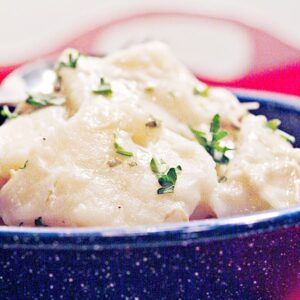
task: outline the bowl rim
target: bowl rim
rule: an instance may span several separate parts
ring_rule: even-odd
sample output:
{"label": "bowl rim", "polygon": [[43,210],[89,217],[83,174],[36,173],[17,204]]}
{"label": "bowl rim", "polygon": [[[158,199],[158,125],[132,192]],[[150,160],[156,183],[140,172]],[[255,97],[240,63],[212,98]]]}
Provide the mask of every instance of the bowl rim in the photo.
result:
{"label": "bowl rim", "polygon": [[[193,221],[169,224],[133,226],[134,227],[97,227],[75,228],[53,227],[32,227],[0,226],[0,248],[14,248],[27,247],[31,248],[34,244],[40,248],[71,249],[88,249],[99,250],[111,248],[161,246],[186,245],[198,242],[209,242],[217,240],[223,240],[235,237],[247,236],[259,233],[269,232],[282,228],[282,229],[296,226],[300,226],[300,205],[294,205],[296,206],[284,209],[277,209],[257,212],[252,214],[216,219],[197,220]],[[242,101],[256,101],[274,106],[279,106],[287,110],[292,110],[300,114],[300,97],[269,92],[241,89],[231,89],[238,98]]]}

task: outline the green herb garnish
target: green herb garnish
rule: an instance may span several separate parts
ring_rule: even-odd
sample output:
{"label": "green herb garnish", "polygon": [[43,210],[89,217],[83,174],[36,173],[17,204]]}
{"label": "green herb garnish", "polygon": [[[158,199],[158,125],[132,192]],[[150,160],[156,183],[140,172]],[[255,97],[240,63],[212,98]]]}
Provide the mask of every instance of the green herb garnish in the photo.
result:
{"label": "green herb garnish", "polygon": [[65,99],[64,97],[56,98],[52,98],[50,97],[48,98],[44,96],[35,96],[29,95],[27,99],[24,101],[28,104],[39,108],[49,106],[59,106],[64,104],[65,103]]}
{"label": "green herb garnish", "polygon": [[145,93],[153,93],[154,91],[154,87],[148,86],[150,87],[145,87],[144,90]]}
{"label": "green herb garnish", "polygon": [[126,156],[130,157],[133,156],[133,153],[124,149],[123,146],[122,146],[118,143],[116,139],[116,134],[115,136],[114,134],[115,138],[114,144],[113,144],[116,151],[116,153]]}
{"label": "green herb garnish", "polygon": [[199,87],[195,87],[193,91],[194,93],[194,95],[199,95],[203,97],[208,97],[209,95],[210,88],[209,86],[205,86],[205,87],[200,89]]}
{"label": "green herb garnish", "polygon": [[100,81],[100,83],[97,89],[93,90],[93,93],[98,95],[102,95],[106,97],[111,97],[112,95],[112,91],[110,83],[106,82],[101,76]]}
{"label": "green herb garnish", "polygon": [[266,122],[266,126],[274,131],[276,131],[280,125],[281,123],[282,122],[278,119],[274,119],[270,120]]}
{"label": "green herb garnish", "polygon": [[13,119],[17,117],[17,113],[11,112],[8,106],[6,105],[4,105],[1,111],[1,116],[3,116],[7,118],[8,119]]}
{"label": "green herb garnish", "polygon": [[107,165],[112,168],[122,163],[122,161],[117,158],[113,159],[112,159],[107,162]]}
{"label": "green herb garnish", "polygon": [[228,178],[225,176],[221,176],[220,178],[219,176],[218,182],[221,183],[226,182]]}
{"label": "green herb garnish", "polygon": [[197,140],[199,144],[203,146],[206,150],[212,157],[216,163],[221,164],[226,164],[229,162],[229,158],[226,156],[226,152],[233,149],[223,146],[220,145],[220,141],[228,135],[229,134],[225,131],[220,130],[220,117],[217,113],[213,118],[211,123],[210,130],[212,137],[210,140],[207,138],[205,133],[194,129],[191,126],[190,129],[191,131]]}
{"label": "green herb garnish", "polygon": [[68,56],[68,62],[60,62],[59,64],[59,68],[65,67],[72,68],[76,68],[77,66],[77,64],[81,54],[78,52],[76,56],[74,53],[74,57],[72,53],[69,53]]}
{"label": "green herb garnish", "polygon": [[171,168],[167,171],[166,171],[168,167],[167,166],[165,162],[161,160],[159,161],[154,158],[152,158],[150,162],[150,167],[152,171],[156,176],[161,187],[157,190],[157,194],[161,194],[172,193],[174,192],[175,186],[177,179],[177,172],[182,170],[181,166],[179,165],[175,168]]}
{"label": "green herb garnish", "polygon": [[134,167],[138,165],[137,162],[133,161],[131,162],[130,162],[127,164],[131,167]]}
{"label": "green herb garnish", "polygon": [[166,163],[162,160],[158,161],[157,159],[153,158],[152,158],[150,162],[150,167],[153,173],[158,177],[167,171],[168,167]]}
{"label": "green herb garnish", "polygon": [[34,225],[37,227],[48,227],[48,225],[44,224],[42,221],[42,217],[38,217],[38,218],[34,220]]}
{"label": "green herb garnish", "polygon": [[145,123],[145,126],[149,128],[155,128],[160,127],[162,122],[160,122],[162,121],[151,116],[149,119],[149,121]]}
{"label": "green herb garnish", "polygon": [[295,141],[295,137],[279,129],[280,124],[281,126],[281,121],[278,119],[272,119],[266,122],[266,127],[270,128],[273,131],[278,133],[282,138],[291,143],[294,143]]}
{"label": "green herb garnish", "polygon": [[279,133],[282,138],[291,143],[295,143],[296,140],[295,137],[281,130],[278,130]]}
{"label": "green herb garnish", "polygon": [[23,166],[24,167],[19,168],[21,169],[25,169],[26,168],[29,161],[27,160],[26,160]]}

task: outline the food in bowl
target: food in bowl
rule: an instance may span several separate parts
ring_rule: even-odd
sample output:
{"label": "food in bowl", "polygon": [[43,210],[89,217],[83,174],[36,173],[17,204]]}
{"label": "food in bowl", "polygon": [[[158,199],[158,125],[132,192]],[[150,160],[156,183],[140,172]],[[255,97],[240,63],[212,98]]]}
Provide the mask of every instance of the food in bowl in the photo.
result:
{"label": "food in bowl", "polygon": [[288,207],[300,203],[300,149],[293,148],[294,138],[279,129],[280,121],[276,119],[268,120],[263,116],[254,116],[248,111],[257,108],[257,103],[240,103],[232,93],[222,88],[210,87],[199,81],[179,62],[165,45],[158,42],[152,42],[122,50],[102,58],[86,56],[73,49],[66,50],[59,59],[56,68],[58,83],[52,95],[30,95],[12,111],[6,105],[1,112],[7,119],[0,129],[0,215],[6,225],[33,226],[67,226],[72,227],[95,226],[131,226],[186,221],[197,218],[222,217],[244,214],[267,209]]}

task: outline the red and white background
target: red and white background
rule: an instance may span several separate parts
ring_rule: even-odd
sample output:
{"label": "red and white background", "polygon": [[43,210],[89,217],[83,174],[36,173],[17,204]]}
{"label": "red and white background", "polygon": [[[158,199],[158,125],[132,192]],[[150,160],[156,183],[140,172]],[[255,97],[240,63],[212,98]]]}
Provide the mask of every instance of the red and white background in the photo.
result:
{"label": "red and white background", "polygon": [[160,40],[168,43],[180,59],[201,79],[212,84],[272,91],[296,95],[300,95],[300,0],[174,0],[170,1],[154,0],[149,1],[135,0],[42,0],[29,0],[25,1],[11,0],[0,0],[0,81],[19,65],[56,54],[66,47],[75,47],[84,52],[102,54],[136,43],[151,40]]}

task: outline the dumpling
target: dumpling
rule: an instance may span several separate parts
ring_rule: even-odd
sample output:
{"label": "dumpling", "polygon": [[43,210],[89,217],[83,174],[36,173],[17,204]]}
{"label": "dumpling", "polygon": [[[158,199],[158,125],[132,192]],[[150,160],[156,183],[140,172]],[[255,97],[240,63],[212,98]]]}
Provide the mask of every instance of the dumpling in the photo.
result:
{"label": "dumpling", "polygon": [[237,149],[234,157],[229,164],[225,172],[227,180],[219,185],[219,193],[212,202],[212,206],[218,217],[230,216],[238,214],[248,213],[271,208],[285,208],[300,203],[300,149],[294,149],[291,144],[282,137],[279,132],[273,131],[266,126],[267,121],[265,117],[250,115],[246,117],[242,123]]}
{"label": "dumpling", "polygon": [[20,115],[15,119],[6,121],[0,128],[0,182],[5,183],[10,177],[11,170],[17,170],[23,167],[28,159],[28,155],[31,149],[36,145],[44,142],[50,132],[54,132],[56,127],[61,125],[64,123],[65,107],[49,107],[48,109],[40,110],[34,112],[28,115]]}
{"label": "dumpling", "polygon": [[[21,222],[25,225],[33,225],[37,218],[42,217],[43,223],[52,226],[120,226],[150,224],[156,224],[165,222],[186,221],[199,203],[208,203],[217,183],[217,179],[214,162],[204,149],[197,144],[169,130],[162,125],[156,129],[145,126],[148,120],[148,115],[130,103],[115,103],[100,99],[92,99],[82,104],[77,114],[69,119],[67,123],[53,131],[43,143],[36,146],[27,157],[28,161],[26,168],[13,173],[11,178],[0,192],[0,214],[7,225],[17,225]],[[169,168],[181,165],[182,171],[178,170],[174,193],[156,194],[160,186],[157,178],[150,168],[150,162],[152,158],[165,161]],[[116,140],[121,147],[132,153],[132,157],[117,153],[114,144]]]}
{"label": "dumpling", "polygon": [[[129,102],[141,107],[154,117],[164,120],[165,126],[187,137],[192,138],[187,125],[204,130],[208,127],[214,115],[219,112],[224,126],[238,125],[240,120],[247,112],[246,107],[238,102],[233,94],[221,88],[209,88],[204,84],[198,81],[174,56],[167,46],[159,42],[153,42],[135,46],[128,49],[120,51],[103,58],[82,56],[74,49],[66,50],[62,56],[58,65],[58,73],[62,83],[62,88],[68,99],[67,104],[71,114],[75,113],[83,102],[95,98],[101,98],[101,95],[96,95],[91,92],[97,88],[101,78],[110,84],[113,91],[113,96],[109,101]],[[76,68],[59,68],[60,63],[67,63],[70,55],[74,58],[78,58]]]}

